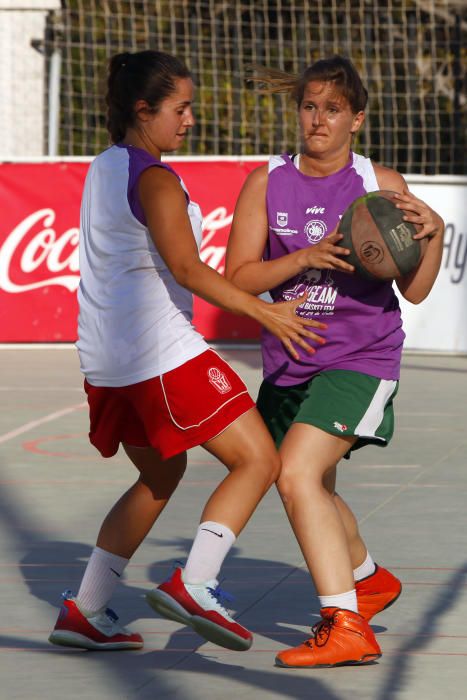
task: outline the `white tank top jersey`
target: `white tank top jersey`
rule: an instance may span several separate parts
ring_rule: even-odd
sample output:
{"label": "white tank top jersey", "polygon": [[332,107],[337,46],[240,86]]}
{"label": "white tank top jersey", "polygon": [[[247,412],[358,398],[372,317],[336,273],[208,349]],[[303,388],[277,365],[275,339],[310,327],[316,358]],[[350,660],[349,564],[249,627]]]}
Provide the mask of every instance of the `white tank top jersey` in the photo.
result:
{"label": "white tank top jersey", "polygon": [[[209,347],[192,325],[192,294],[178,284],[158,253],[144,220],[144,215],[136,192],[139,175],[148,167],[162,167],[175,174],[186,194],[188,211],[198,248],[201,242],[202,216],[198,205],[190,201],[185,185],[171,168],[141,149],[129,146],[114,145],[96,157],[87,174],[81,205],[80,228],[80,283],[78,291],[79,310],[77,347],[82,371],[89,383],[96,386],[126,386],[166,373],[205,351]],[[177,232],[173,231],[173,245],[177,246]]]}

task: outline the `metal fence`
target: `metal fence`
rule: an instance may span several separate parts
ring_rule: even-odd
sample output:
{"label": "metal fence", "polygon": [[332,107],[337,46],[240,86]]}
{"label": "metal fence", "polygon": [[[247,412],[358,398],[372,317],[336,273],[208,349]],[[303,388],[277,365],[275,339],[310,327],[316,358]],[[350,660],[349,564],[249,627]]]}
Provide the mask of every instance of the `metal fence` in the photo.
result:
{"label": "metal fence", "polygon": [[[151,48],[174,53],[187,62],[197,82],[196,106],[197,124],[181,153],[201,155],[233,155],[268,154],[297,148],[295,106],[284,96],[261,96],[245,83],[247,65],[254,63],[297,73],[314,60],[337,53],[350,57],[360,71],[370,93],[367,121],[359,137],[358,149],[375,160],[406,173],[437,174],[461,174],[465,172],[465,136],[463,116],[465,109],[464,70],[467,5],[464,0],[387,0],[383,4],[361,0],[255,0],[250,1],[178,0],[62,0],[62,8],[49,14],[44,49],[59,86],[58,152],[62,155],[93,155],[108,144],[103,103],[107,57],[118,51]],[[52,93],[45,102],[54,110]],[[54,79],[46,83],[53,91]]]}

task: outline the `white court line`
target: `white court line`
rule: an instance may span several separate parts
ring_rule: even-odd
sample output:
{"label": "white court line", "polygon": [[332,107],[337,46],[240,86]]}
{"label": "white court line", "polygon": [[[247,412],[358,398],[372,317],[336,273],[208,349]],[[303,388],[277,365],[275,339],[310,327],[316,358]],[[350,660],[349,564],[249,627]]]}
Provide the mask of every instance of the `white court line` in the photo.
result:
{"label": "white court line", "polygon": [[34,428],[45,423],[49,422],[87,406],[87,402],[82,402],[80,403],[47,415],[35,421],[29,422],[10,432],[0,436],[0,444],[5,442]]}

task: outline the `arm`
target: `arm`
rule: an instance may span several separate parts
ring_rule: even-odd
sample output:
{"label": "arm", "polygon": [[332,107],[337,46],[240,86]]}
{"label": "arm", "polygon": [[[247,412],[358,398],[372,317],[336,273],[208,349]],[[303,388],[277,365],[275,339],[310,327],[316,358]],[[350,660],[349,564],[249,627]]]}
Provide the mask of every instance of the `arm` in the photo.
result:
{"label": "arm", "polygon": [[178,283],[214,305],[237,314],[249,316],[263,325],[281,340],[293,357],[299,358],[291,340],[312,354],[314,350],[304,339],[310,338],[321,343],[321,338],[311,331],[307,330],[307,326],[326,328],[323,324],[299,318],[295,312],[302,300],[277,305],[269,304],[237,288],[211,268],[200,260],[187,212],[185,196],[179,182],[173,174],[161,168],[154,167],[144,170],[138,182],[140,200],[144,211],[151,236],[162,258]]}
{"label": "arm", "polygon": [[443,249],[444,223],[440,216],[425,203],[410,193],[403,177],[394,170],[375,165],[375,172],[380,189],[391,190],[398,193],[398,207],[405,212],[404,220],[414,224],[420,229],[414,238],[422,240],[426,250],[421,262],[413,272],[396,280],[398,288],[405,299],[415,304],[419,303],[427,297],[436,279],[441,264]]}
{"label": "arm", "polygon": [[266,193],[268,174],[267,166],[261,166],[251,173],[244,184],[236,206],[226,254],[226,277],[237,285],[253,294],[260,294],[273,288],[309,268],[321,268],[336,269],[353,272],[353,267],[337,256],[348,255],[349,251],[336,245],[343,236],[335,233],[329,235],[318,244],[293,252],[271,261],[263,261],[262,257],[268,234],[268,225],[266,207]]}

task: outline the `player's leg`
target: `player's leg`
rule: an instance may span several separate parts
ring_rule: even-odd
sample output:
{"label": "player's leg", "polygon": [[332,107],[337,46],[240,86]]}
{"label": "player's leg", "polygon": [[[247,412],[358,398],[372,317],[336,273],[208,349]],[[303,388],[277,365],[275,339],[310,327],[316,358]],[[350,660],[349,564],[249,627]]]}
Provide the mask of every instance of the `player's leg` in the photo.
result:
{"label": "player's leg", "polygon": [[139,478],[111,509],[101,526],[96,545],[89,560],[76,598],[69,592],[65,592],[63,606],[55,627],[49,638],[51,643],[93,649],[130,649],[139,648],[144,644],[141,636],[121,626],[115,613],[108,608],[108,604],[120,579],[131,557],[152,527],[176,488],[185,470],[186,464],[186,452],[164,461],[153,448],[141,448],[124,445],[125,451],[140,473]]}
{"label": "player's leg", "polygon": [[117,502],[107,515],[101,527],[97,540],[97,547],[129,560],[152,527],[177,487],[186,469],[187,458],[185,452],[164,461],[153,447],[141,448],[123,444],[126,453],[139,472],[139,478]]}
{"label": "player's leg", "polygon": [[216,437],[206,442],[203,446],[226,466],[229,472],[210,497],[203,511],[200,524],[184,570],[177,569],[170,579],[148,594],[148,601],[155,610],[165,616],[191,626],[206,639],[231,649],[246,650],[252,645],[252,634],[234,620],[222,604],[217,578],[224,559],[262,497],[278,477],[280,464],[278,455],[271,438],[257,410],[253,408],[242,415]]}
{"label": "player's leg", "polygon": [[313,638],[298,647],[281,652],[276,659],[277,666],[315,667],[340,665],[344,663],[361,664],[378,658],[381,652],[369,625],[358,613],[352,566],[345,528],[335,501],[332,484],[326,483],[327,479],[332,481],[336,464],[349,450],[357,438],[332,435],[312,425],[294,423],[283,440],[280,450],[282,467],[278,488],[290,522],[314,582],[320,601],[322,620],[313,631]]}
{"label": "player's leg", "polygon": [[348,505],[336,491],[336,483],[337,469],[335,468],[328,471],[323,480],[324,485],[328,492],[334,496],[334,501],[341,518],[346,533],[353,570],[361,566],[368,556],[368,551],[359,531],[357,519]]}
{"label": "player's leg", "polygon": [[295,422],[290,428],[284,439],[280,448],[282,463],[281,473],[277,486],[290,522],[308,567],[312,575],[318,595],[336,595],[354,588],[352,565],[345,528],[335,501],[333,491],[329,489],[328,477],[332,478],[336,464],[349,450],[356,438],[335,436],[313,426]]}
{"label": "player's leg", "polygon": [[361,536],[356,518],[346,502],[334,491],[335,502],[345,527],[353,569],[359,613],[369,621],[375,615],[389,607],[398,599],[402,589],[401,582],[389,571],[374,562]]}

